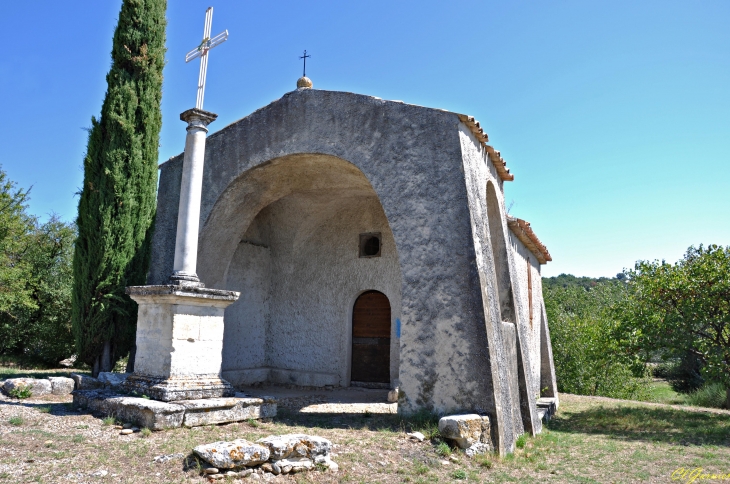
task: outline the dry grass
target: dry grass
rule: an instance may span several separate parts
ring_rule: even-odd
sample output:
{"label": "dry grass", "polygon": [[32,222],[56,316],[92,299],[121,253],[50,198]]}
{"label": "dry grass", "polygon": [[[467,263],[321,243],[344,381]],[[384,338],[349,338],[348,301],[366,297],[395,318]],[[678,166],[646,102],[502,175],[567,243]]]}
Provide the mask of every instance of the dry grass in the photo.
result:
{"label": "dry grass", "polygon": [[[682,408],[562,394],[560,412],[543,434],[526,440],[525,446],[506,458],[487,456],[470,459],[453,449],[451,455],[457,462],[443,463],[449,456],[428,418],[404,421],[396,415],[372,414],[322,415],[282,409],[272,422],[252,422],[122,436],[99,418],[71,410],[68,397],[20,401],[9,399],[0,400],[0,482],[205,482],[190,451],[197,444],[237,438],[253,440],[272,434],[300,432],[324,436],[336,444],[334,460],[341,466],[337,474],[314,471],[309,473],[277,478],[274,482],[405,482],[418,483],[441,482],[670,482],[672,472],[679,467],[705,469],[709,472],[730,473],[730,411],[706,412]],[[434,437],[429,441],[419,443],[405,438],[405,431],[419,430]],[[188,456],[157,464],[154,457],[178,453]],[[100,471],[108,472],[103,478],[93,474]]]}

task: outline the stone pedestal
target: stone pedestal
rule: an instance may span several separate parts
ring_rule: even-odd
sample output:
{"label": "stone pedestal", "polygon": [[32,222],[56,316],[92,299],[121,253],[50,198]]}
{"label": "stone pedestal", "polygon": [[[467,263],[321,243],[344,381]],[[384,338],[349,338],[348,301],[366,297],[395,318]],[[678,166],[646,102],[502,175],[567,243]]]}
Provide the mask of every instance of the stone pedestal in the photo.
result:
{"label": "stone pedestal", "polygon": [[127,294],[139,304],[136,340],[137,347],[134,372],[122,386],[125,391],[147,396],[164,402],[233,396],[235,392],[230,384],[220,377],[221,371],[225,308],[237,300],[239,292],[205,288],[200,286],[160,285],[156,286],[135,286],[126,288]]}

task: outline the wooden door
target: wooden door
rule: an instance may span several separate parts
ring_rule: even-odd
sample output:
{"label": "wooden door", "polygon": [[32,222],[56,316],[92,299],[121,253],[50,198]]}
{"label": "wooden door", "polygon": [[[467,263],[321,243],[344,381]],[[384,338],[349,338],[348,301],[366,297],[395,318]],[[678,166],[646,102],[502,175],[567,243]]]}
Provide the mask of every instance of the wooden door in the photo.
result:
{"label": "wooden door", "polygon": [[351,380],[362,382],[390,383],[390,346],[391,324],[391,310],[388,298],[384,294],[377,291],[367,291],[358,297],[353,307],[352,334],[352,363]]}

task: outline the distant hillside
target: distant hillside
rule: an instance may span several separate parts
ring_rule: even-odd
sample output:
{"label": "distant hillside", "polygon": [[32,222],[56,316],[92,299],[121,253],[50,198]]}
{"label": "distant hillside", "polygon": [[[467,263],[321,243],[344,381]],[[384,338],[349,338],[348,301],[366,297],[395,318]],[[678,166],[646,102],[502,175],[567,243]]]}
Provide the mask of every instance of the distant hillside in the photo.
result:
{"label": "distant hillside", "polygon": [[579,287],[586,289],[590,289],[596,286],[596,285],[608,282],[615,282],[621,280],[625,277],[623,273],[619,273],[616,277],[611,278],[605,277],[596,278],[584,277],[579,277],[568,274],[560,274],[559,276],[549,277],[544,277],[542,280],[544,288],[554,289],[558,288]]}

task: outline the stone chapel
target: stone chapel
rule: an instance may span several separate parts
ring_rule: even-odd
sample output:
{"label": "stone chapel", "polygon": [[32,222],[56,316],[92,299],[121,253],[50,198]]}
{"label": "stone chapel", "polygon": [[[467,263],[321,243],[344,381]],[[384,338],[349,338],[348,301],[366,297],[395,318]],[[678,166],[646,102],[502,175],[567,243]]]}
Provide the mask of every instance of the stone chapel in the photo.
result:
{"label": "stone chapel", "polygon": [[[240,292],[240,298],[225,310],[221,377],[235,386],[263,382],[317,387],[358,385],[399,389],[399,412],[410,413],[423,408],[437,413],[474,412],[490,415],[494,441],[501,452],[513,450],[516,438],[524,432],[537,433],[542,428],[537,399],[558,396],[539,268],[552,258],[526,221],[506,215],[502,185],[514,179],[474,117],[354,93],[317,90],[301,78],[298,89],[207,137],[198,236],[198,277],[208,287]],[[183,159],[182,154],[160,165],[160,179],[149,285],[166,284],[173,270]]]}

